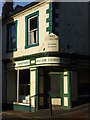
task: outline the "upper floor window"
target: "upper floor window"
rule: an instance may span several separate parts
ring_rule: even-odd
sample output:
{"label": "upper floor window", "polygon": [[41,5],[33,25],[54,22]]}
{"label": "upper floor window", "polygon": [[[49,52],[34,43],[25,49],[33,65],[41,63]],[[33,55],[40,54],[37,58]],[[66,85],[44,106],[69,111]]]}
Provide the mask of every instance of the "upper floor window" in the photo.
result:
{"label": "upper floor window", "polygon": [[34,46],[38,46],[39,44],[39,24],[38,20],[39,12],[38,11],[36,12],[31,14],[25,17],[26,23],[26,34],[25,32],[26,39],[26,43],[25,48],[31,47]]}
{"label": "upper floor window", "polygon": [[10,23],[7,25],[7,39],[8,37],[7,42],[7,52],[14,51],[16,51],[17,45],[17,21]]}
{"label": "upper floor window", "polygon": [[30,45],[36,43],[37,43],[37,16],[34,17],[29,19],[28,20],[28,45]]}

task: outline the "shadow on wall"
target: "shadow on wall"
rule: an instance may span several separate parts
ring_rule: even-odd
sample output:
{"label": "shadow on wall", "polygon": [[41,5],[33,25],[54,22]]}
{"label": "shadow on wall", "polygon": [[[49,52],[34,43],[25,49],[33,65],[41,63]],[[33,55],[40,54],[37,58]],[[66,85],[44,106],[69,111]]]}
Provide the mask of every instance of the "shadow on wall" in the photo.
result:
{"label": "shadow on wall", "polygon": [[[10,85],[9,82],[7,79],[10,78],[11,81],[10,75],[11,77],[12,73],[11,74],[11,75],[8,73],[15,71],[16,70],[9,70],[10,65],[12,65],[13,63],[13,69],[15,65],[13,62],[12,57],[13,59],[14,54],[13,51],[14,53],[17,49],[17,21],[14,21],[13,16],[12,18],[13,8],[13,2],[6,2],[6,0],[4,0],[2,11],[2,109],[4,110],[8,108],[11,109],[13,109],[13,107],[10,103],[10,105],[7,105],[8,99],[8,90],[11,91],[12,92],[13,91],[13,86],[15,86],[11,83]],[[12,95],[12,93],[11,93],[11,97]],[[12,78],[13,80],[13,75]],[[9,88],[8,86],[9,84]],[[12,86],[12,90],[11,88]],[[10,90],[9,89],[10,87]]]}
{"label": "shadow on wall", "polygon": [[[0,114],[2,110],[2,18],[0,16]],[[1,114],[0,116],[1,118]]]}

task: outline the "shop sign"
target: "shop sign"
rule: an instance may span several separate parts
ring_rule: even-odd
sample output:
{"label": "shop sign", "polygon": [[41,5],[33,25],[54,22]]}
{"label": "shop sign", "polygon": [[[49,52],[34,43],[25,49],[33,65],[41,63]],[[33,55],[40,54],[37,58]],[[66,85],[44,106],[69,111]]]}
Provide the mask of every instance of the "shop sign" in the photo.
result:
{"label": "shop sign", "polygon": [[46,37],[46,40],[43,47],[44,47],[43,50],[46,51],[59,51],[59,39],[57,35],[56,37],[56,35],[52,33]]}
{"label": "shop sign", "polygon": [[57,49],[57,44],[58,46],[57,41],[53,40],[54,41],[48,41],[47,46],[48,50],[49,48],[56,49]]}
{"label": "shop sign", "polygon": [[40,64],[49,63],[60,63],[60,58],[58,57],[43,57],[41,58],[37,58],[36,60],[36,64]]}
{"label": "shop sign", "polygon": [[22,61],[18,61],[13,63],[9,63],[7,64],[7,68],[14,68],[18,67],[29,66],[30,64],[30,60],[24,60]]}
{"label": "shop sign", "polygon": [[22,60],[24,61],[19,61],[15,62],[15,67],[16,67],[29,66],[30,64],[30,60]]}

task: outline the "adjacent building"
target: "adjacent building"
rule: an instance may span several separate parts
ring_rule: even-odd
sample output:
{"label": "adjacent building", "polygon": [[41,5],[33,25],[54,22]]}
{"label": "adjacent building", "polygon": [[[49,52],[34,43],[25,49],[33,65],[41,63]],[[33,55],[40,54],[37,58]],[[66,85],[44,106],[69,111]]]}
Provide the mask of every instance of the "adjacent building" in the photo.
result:
{"label": "adjacent building", "polygon": [[[53,108],[60,108],[69,109],[74,106],[88,101],[89,99],[89,84],[90,86],[89,75],[90,71],[89,67],[89,56],[90,56],[88,36],[88,10],[89,4],[88,2],[84,3],[80,3],[78,2],[74,3],[52,2],[46,2],[42,1],[40,2],[33,2],[29,4],[24,7],[18,6],[17,9],[12,9],[13,4],[11,3],[4,3],[3,12],[4,10],[3,16],[3,57],[3,97],[3,106],[7,104],[9,106],[13,106],[13,109],[18,110],[34,111],[40,109],[45,108],[49,108],[49,93],[51,96],[51,100]],[[6,4],[10,6],[11,10],[8,11],[7,14],[4,14],[7,11],[5,6],[7,6]]]}
{"label": "adjacent building", "polygon": [[[0,15],[0,113],[3,111],[2,110],[2,19]],[[1,117],[1,113],[0,115],[0,119]]]}

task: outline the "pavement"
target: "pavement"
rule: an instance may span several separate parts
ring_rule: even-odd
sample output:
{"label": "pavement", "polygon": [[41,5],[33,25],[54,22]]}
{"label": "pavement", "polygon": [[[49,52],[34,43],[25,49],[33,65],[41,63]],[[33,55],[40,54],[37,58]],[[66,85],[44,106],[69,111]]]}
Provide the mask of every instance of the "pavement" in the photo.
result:
{"label": "pavement", "polygon": [[90,115],[89,106],[90,104],[86,104],[82,105],[72,108],[69,110],[59,109],[61,110],[53,110],[52,112],[52,116],[50,116],[50,112],[49,109],[45,109],[39,110],[35,112],[31,112],[17,111],[13,110],[3,111],[2,114],[2,120],[48,120],[53,119],[51,120],[56,120],[60,119],[61,120],[67,119],[71,120],[69,119],[73,120],[72,119],[76,120],[80,119],[81,120],[81,119],[85,120],[86,119],[90,119]]}

